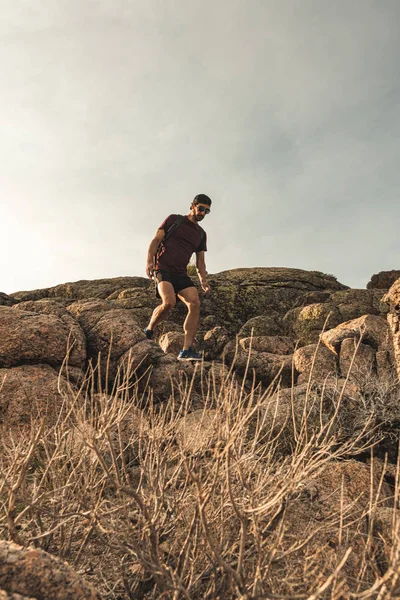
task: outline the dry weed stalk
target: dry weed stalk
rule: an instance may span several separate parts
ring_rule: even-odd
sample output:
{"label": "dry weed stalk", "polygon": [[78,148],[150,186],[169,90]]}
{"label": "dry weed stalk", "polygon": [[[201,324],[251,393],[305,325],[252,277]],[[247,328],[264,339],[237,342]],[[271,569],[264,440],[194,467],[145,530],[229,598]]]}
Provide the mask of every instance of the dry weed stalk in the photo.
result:
{"label": "dry weed stalk", "polygon": [[[282,419],[278,379],[267,389],[237,381],[233,367],[221,376],[213,368],[207,373],[200,364],[191,380],[175,381],[171,397],[163,404],[156,404],[143,374],[140,382],[135,378],[129,363],[120,368],[112,390],[103,390],[100,363],[90,367],[79,388],[69,383],[58,386],[65,405],[55,424],[41,429],[33,422],[28,445],[27,434],[17,442],[15,432],[1,440],[0,507],[0,529],[3,537],[42,547],[84,569],[91,565],[107,598],[233,599],[252,600],[264,598],[383,598],[387,600],[398,597],[400,560],[398,512],[393,512],[393,537],[390,558],[383,573],[375,561],[377,541],[374,531],[375,514],[382,504],[383,474],[377,486],[372,465],[370,495],[364,509],[358,509],[358,497],[346,505],[343,479],[338,507],[321,520],[307,523],[302,536],[292,536],[293,514],[303,500],[308,511],[312,485],[328,467],[361,454],[374,445],[370,414],[352,436],[343,436],[342,428],[337,426],[343,406],[344,388],[339,389],[327,413],[325,393],[314,395],[310,376],[306,400],[299,410],[293,393],[290,414]],[[195,437],[203,433],[202,423],[212,415],[212,432],[193,452],[185,442],[185,428],[181,425],[190,412],[194,390],[202,393],[203,407]],[[397,467],[393,507],[399,507],[399,471]],[[282,451],[282,441],[290,429],[292,452]],[[331,539],[337,550],[328,555],[321,541]],[[356,551],[359,555],[357,571],[349,566]],[[302,567],[303,578],[296,578]]]}

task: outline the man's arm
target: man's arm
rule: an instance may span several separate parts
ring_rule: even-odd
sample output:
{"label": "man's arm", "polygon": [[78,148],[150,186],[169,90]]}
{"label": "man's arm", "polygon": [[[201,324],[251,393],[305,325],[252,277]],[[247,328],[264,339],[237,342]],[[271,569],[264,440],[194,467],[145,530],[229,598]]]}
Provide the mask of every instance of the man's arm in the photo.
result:
{"label": "man's arm", "polygon": [[158,229],[155,236],[152,240],[149,247],[147,256],[146,271],[147,276],[151,279],[153,275],[155,264],[155,257],[158,248],[165,236],[165,231],[162,229]]}
{"label": "man's arm", "polygon": [[201,286],[204,292],[207,293],[210,291],[210,287],[207,281],[207,275],[205,261],[205,251],[201,251],[196,253],[196,267]]}

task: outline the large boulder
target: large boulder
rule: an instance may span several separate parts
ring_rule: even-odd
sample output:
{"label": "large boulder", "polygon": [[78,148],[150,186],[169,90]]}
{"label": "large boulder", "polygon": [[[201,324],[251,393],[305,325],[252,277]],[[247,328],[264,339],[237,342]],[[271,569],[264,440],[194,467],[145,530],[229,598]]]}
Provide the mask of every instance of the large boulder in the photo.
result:
{"label": "large boulder", "polygon": [[280,453],[292,453],[296,447],[297,439],[300,435],[305,439],[310,439],[314,436],[318,436],[343,440],[353,438],[362,427],[368,411],[364,409],[362,396],[354,386],[339,379],[328,378],[326,382],[313,379],[309,384],[305,376],[300,383],[294,386],[285,388],[280,387],[266,398],[249,421],[247,435],[251,438],[256,429],[261,427],[264,436],[269,439],[279,438],[279,445]]}
{"label": "large boulder", "polygon": [[371,375],[375,375],[377,371],[376,360],[376,352],[372,346],[357,342],[356,338],[347,338],[342,341],[339,360],[340,368],[340,373],[344,376],[350,375],[350,378],[359,381],[367,381]]}
{"label": "large boulder", "polygon": [[17,425],[29,425],[36,418],[52,423],[59,416],[63,406],[63,399],[59,390],[59,385],[66,386],[67,381],[48,365],[42,364],[40,365],[25,365],[12,368],[0,369],[0,426],[7,428]]}
{"label": "large boulder", "polygon": [[355,319],[368,314],[383,316],[387,314],[387,308],[382,299],[382,294],[380,290],[347,289],[331,293],[323,302],[305,304],[288,311],[283,320],[286,332],[297,340],[300,345],[304,345],[317,342],[322,331],[332,329],[343,322]]}
{"label": "large boulder", "polygon": [[89,583],[80,576],[66,563],[37,548],[24,548],[12,542],[0,541],[0,589],[8,594],[10,598],[17,594],[36,600],[101,600],[100,596]]}
{"label": "large boulder", "polygon": [[[236,333],[238,328],[251,318],[257,316],[268,316],[271,312],[282,317],[305,295],[314,291],[328,291],[332,292],[347,289],[344,285],[340,284],[333,276],[314,271],[307,270],[283,268],[264,268],[234,269],[209,276],[212,292],[201,300],[204,314],[211,314],[216,316],[218,323],[225,326],[229,325]],[[263,334],[268,335],[280,333],[269,331]]]}
{"label": "large boulder", "polygon": [[183,332],[167,332],[161,336],[159,340],[159,344],[162,350],[166,353],[172,353],[178,355],[181,349],[183,348],[184,338],[185,337]]}
{"label": "large boulder", "polygon": [[36,300],[48,297],[55,298],[66,298],[72,301],[80,299],[97,298],[105,299],[119,290],[135,287],[145,282],[148,286],[149,280],[139,277],[116,277],[116,278],[93,280],[83,280],[61,284],[56,286],[39,290],[15,292],[10,296],[20,301],[31,300]]}
{"label": "large boulder", "polygon": [[307,382],[311,375],[313,381],[323,381],[327,378],[337,376],[337,356],[330,350],[326,347],[320,344],[311,344],[306,346],[296,349],[293,356],[294,364],[296,371],[300,374],[297,383]]}
{"label": "large boulder", "polygon": [[68,360],[69,366],[77,366],[77,362],[75,359],[77,353],[82,355],[82,360],[78,362],[82,367],[86,354],[86,339],[84,333],[77,320],[70,314],[66,308],[68,301],[64,299],[56,299],[47,298],[35,301],[24,301],[19,303],[14,306],[14,310],[33,312],[33,313],[53,315],[58,316],[69,330],[71,338],[70,339],[71,348]]}
{"label": "large boulder", "polygon": [[331,329],[343,321],[338,308],[331,302],[313,304],[293,309],[287,312],[283,320],[287,335],[293,336],[300,346],[307,345],[318,341],[319,336],[324,329]]}
{"label": "large boulder", "polygon": [[0,306],[11,306],[17,302],[15,299],[2,292],[0,292]]}
{"label": "large boulder", "polygon": [[[28,300],[17,303],[14,307],[17,310],[19,310],[44,314],[53,314],[59,316],[63,319],[65,315],[69,315],[66,307],[67,307],[70,302],[68,300],[60,298],[44,298],[37,300]],[[67,322],[70,322],[70,319],[67,319]]]}
{"label": "large boulder", "polygon": [[355,319],[367,314],[372,314],[380,316],[385,316],[387,312],[387,307],[382,300],[382,291],[374,289],[350,289],[348,290],[342,290],[331,294],[330,302],[336,306],[340,314],[342,322]]}
{"label": "large boulder", "polygon": [[347,338],[351,338],[357,340],[361,339],[363,343],[371,345],[376,350],[386,345],[388,336],[388,325],[384,318],[374,315],[366,315],[356,319],[345,322],[332,329],[321,334],[321,339],[324,344],[334,352],[338,354],[340,350],[341,343]]}
{"label": "large boulder", "polygon": [[392,349],[399,379],[400,379],[400,279],[398,279],[391,287],[387,294],[384,296],[384,300],[390,308],[387,317],[390,333]]}
{"label": "large boulder", "polygon": [[130,312],[124,309],[114,309],[103,314],[94,326],[86,333],[89,356],[95,357],[100,353],[105,359],[108,355],[112,361],[118,359],[127,350],[138,342],[145,339],[145,335],[143,331],[137,324]]}
{"label": "large boulder", "polygon": [[280,335],[283,330],[283,326],[282,319],[278,312],[269,310],[267,314],[257,316],[249,319],[240,329],[238,333],[239,337],[262,336],[273,336]]}
{"label": "large boulder", "polygon": [[88,357],[96,362],[99,356],[103,379],[107,371],[109,380],[113,380],[117,373],[119,360],[128,350],[139,342],[147,341],[143,330],[138,324],[134,316],[130,310],[120,308],[111,300],[94,299],[86,301],[78,301],[68,306],[68,311],[73,314],[80,324],[86,336]]}
{"label": "large boulder", "polygon": [[204,335],[202,346],[205,352],[205,355],[208,360],[214,360],[220,357],[224,347],[229,341],[229,333],[224,327],[220,326],[216,326],[206,332]]}
{"label": "large boulder", "polygon": [[182,378],[191,378],[193,374],[193,367],[190,363],[178,361],[174,354],[165,354],[157,344],[145,339],[130,347],[120,358],[117,365],[121,373],[121,377],[127,380],[136,381],[140,391],[150,390],[154,398],[161,401],[167,400],[175,386],[178,388]]}
{"label": "large boulder", "polygon": [[150,284],[148,279],[136,278],[138,279],[137,286],[134,287],[116,291],[107,298],[107,300],[111,300],[119,307],[129,309],[142,328],[147,325],[154,308],[158,301],[155,296],[155,289],[153,281]]}
{"label": "large boulder", "polygon": [[289,337],[283,336],[256,336],[252,337],[239,338],[239,344],[242,349],[246,351],[252,350],[258,352],[264,352],[281,355],[286,355],[293,354],[294,350],[294,343]]}
{"label": "large boulder", "polygon": [[87,334],[97,323],[103,316],[103,315],[116,307],[115,302],[101,299],[89,299],[87,300],[79,300],[68,305],[67,311],[77,319],[85,334]]}
{"label": "large boulder", "polygon": [[275,381],[284,387],[289,387],[292,383],[292,354],[281,355],[269,352],[258,352],[254,350],[245,350],[238,344],[234,341],[230,341],[225,347],[223,353],[223,358],[226,363],[230,365],[242,376],[254,377],[264,385],[268,386]]}
{"label": "large boulder", "polygon": [[384,290],[388,290],[400,277],[400,270],[391,270],[389,271],[382,271],[376,274],[372,275],[371,280],[367,284],[367,289],[377,289],[381,291]]}
{"label": "large boulder", "polygon": [[69,365],[81,367],[86,359],[86,351],[84,337],[77,323],[68,316],[61,317],[54,314],[45,314],[20,310],[9,307],[0,307],[0,366],[8,367],[25,363],[40,363],[44,362],[54,366],[61,365],[69,351]]}

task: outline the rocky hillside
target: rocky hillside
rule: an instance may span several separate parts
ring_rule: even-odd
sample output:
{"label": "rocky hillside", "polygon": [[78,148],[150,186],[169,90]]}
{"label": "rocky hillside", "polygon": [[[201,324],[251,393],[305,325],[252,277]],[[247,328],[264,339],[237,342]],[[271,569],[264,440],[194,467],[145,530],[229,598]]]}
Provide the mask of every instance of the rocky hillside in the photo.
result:
{"label": "rocky hillside", "polygon": [[[4,379],[0,417],[2,423],[13,424],[29,420],[32,408],[30,399],[27,406],[26,393],[37,400],[35,409],[40,413],[48,406],[56,407],[58,402],[57,380],[60,369],[68,356],[68,377],[73,382],[79,381],[89,364],[101,357],[102,379],[112,386],[119,367],[129,359],[132,369],[139,366],[139,373],[151,367],[151,385],[158,399],[165,399],[170,391],[170,376],[189,371],[192,367],[178,363],[175,357],[182,345],[182,326],[186,308],[179,302],[168,321],[161,326],[157,344],[147,341],[142,331],[157,303],[154,293],[154,284],[145,278],[126,277],[106,280],[84,281],[59,285],[55,287],[0,296],[0,377]],[[213,292],[202,300],[200,329],[197,338],[197,346],[205,351],[205,358],[231,365],[234,358],[236,371],[241,375],[246,368],[249,349],[251,345],[250,368],[264,385],[269,385],[280,371],[279,379],[282,387],[306,381],[315,348],[322,330],[331,331],[321,337],[323,343],[315,376],[320,378],[328,375],[345,376],[352,349],[350,340],[359,338],[358,329],[380,331],[374,335],[365,333],[357,360],[381,374],[394,363],[393,346],[387,337],[388,329],[386,317],[390,306],[382,299],[387,290],[371,288],[355,290],[342,285],[332,276],[295,269],[256,268],[227,271],[209,277]],[[350,321],[344,329],[342,324]]]}
{"label": "rocky hillside", "polygon": [[[278,526],[282,516],[300,540],[320,513],[324,523],[333,523],[345,500],[362,518],[371,499],[371,444],[380,466],[373,477],[382,494],[376,508],[376,527],[381,532],[398,516],[393,500],[400,412],[398,408],[400,375],[400,270],[373,275],[366,289],[352,289],[340,284],[332,275],[289,268],[236,269],[209,276],[212,293],[203,298],[197,348],[203,350],[205,359],[200,366],[180,362],[175,358],[183,343],[182,324],[187,310],[179,303],[161,327],[156,342],[148,341],[142,331],[157,302],[153,282],[138,276],[66,283],[51,288],[0,295],[0,429],[4,448],[0,466],[0,501],[6,509],[0,536],[22,546],[33,543],[78,565],[87,551],[96,563],[96,546],[89,541],[97,535],[97,547],[108,537],[110,517],[92,517],[111,498],[118,504],[122,490],[127,494],[120,509],[136,502],[142,511],[136,531],[150,537],[150,556],[143,550],[143,541],[133,553],[124,535],[107,546],[112,559],[130,565],[120,577],[115,597],[146,598],[152,590],[186,589],[183,598],[244,598],[251,586],[265,590],[255,574],[250,585],[243,570],[254,571],[257,560],[244,541],[234,560],[249,555],[246,569],[226,564],[228,548],[217,547],[212,540],[214,525],[207,526],[200,488],[201,476],[186,462],[189,455],[215,473],[209,449],[226,448],[227,439],[236,440],[223,451],[223,461],[246,455],[256,477],[271,469],[269,479],[276,487],[272,512],[253,509],[241,512],[250,482],[244,483],[240,469],[221,495],[228,494],[226,511],[232,510],[232,536],[260,511],[266,523],[252,525],[261,537],[251,542],[260,545],[264,526],[271,532],[265,541],[271,553],[277,547],[283,555],[280,564],[271,555],[267,587],[272,593],[315,593],[326,581],[326,589],[332,589],[329,575],[347,557],[341,567],[346,587],[350,580],[365,581],[373,589],[379,572],[388,573],[395,540],[379,533],[383,540],[367,565],[362,530],[349,525],[346,542],[343,532],[320,534],[320,552],[329,547],[319,579],[305,577],[302,567],[314,559],[313,546],[295,549]],[[177,515],[174,539],[150,528],[152,500],[144,501],[155,473],[143,475],[149,467],[140,452],[149,443],[159,446],[166,470],[157,476],[169,488],[174,468],[187,472],[180,485],[193,491],[185,528]],[[90,500],[75,508],[76,515],[86,515],[78,527],[79,517],[59,517],[68,511],[64,502],[73,487],[72,499],[79,496],[71,472],[74,461],[97,482],[90,485],[102,490],[93,505]],[[195,585],[180,562],[179,551],[191,536],[202,534],[211,548],[193,560],[200,578]],[[293,461],[303,443],[311,465],[318,455],[318,466],[300,476]],[[0,594],[20,594],[40,598],[26,585],[3,584],[0,578]],[[71,470],[68,483],[48,482],[53,465]],[[222,588],[211,592],[200,573],[208,573],[209,581],[217,564]],[[65,497],[48,504],[49,487],[65,491]],[[266,464],[262,448],[274,448],[277,462]],[[96,573],[96,582],[104,593],[104,566]],[[327,464],[315,448],[325,447],[332,460]],[[67,523],[76,523],[76,533],[85,544],[71,541],[75,538]],[[0,572],[10,572],[0,549]],[[284,585],[280,568],[291,575]],[[68,465],[61,458],[69,447]],[[268,501],[257,496],[257,507]],[[214,480],[213,499],[219,502]],[[172,577],[172,564],[181,575]],[[183,453],[177,464],[176,447]],[[292,499],[282,514],[282,503]],[[128,447],[130,466],[124,463]],[[81,597],[95,597],[93,590]],[[286,557],[295,553],[297,562]]]}

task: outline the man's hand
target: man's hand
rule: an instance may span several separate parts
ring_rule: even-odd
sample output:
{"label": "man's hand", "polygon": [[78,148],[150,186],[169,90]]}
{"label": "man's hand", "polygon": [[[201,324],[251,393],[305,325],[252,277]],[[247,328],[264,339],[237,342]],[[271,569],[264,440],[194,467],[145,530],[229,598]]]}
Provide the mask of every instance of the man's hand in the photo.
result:
{"label": "man's hand", "polygon": [[148,278],[152,279],[154,274],[154,265],[153,261],[148,261],[146,265],[146,273],[148,277]]}
{"label": "man's hand", "polygon": [[209,293],[211,288],[210,287],[209,283],[204,279],[200,279],[200,283],[203,290],[205,294]]}

